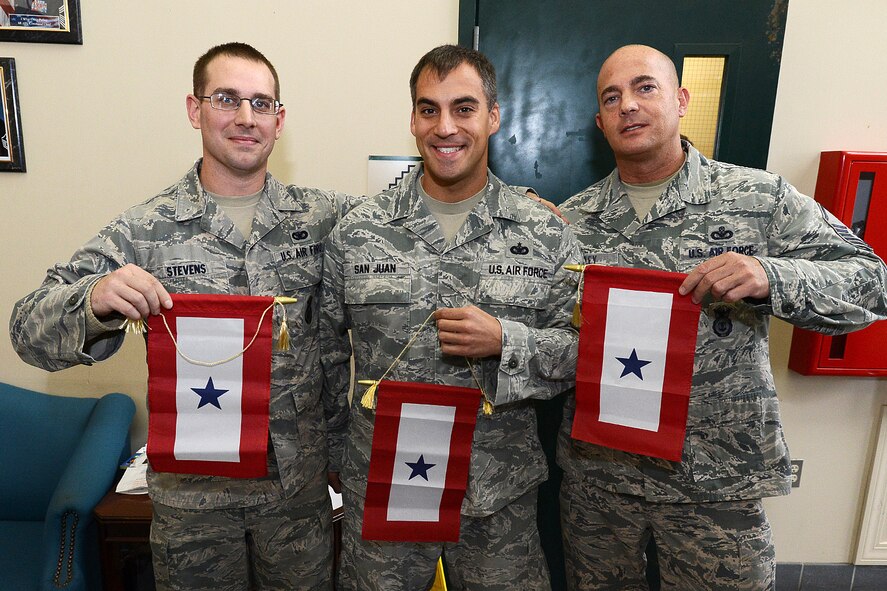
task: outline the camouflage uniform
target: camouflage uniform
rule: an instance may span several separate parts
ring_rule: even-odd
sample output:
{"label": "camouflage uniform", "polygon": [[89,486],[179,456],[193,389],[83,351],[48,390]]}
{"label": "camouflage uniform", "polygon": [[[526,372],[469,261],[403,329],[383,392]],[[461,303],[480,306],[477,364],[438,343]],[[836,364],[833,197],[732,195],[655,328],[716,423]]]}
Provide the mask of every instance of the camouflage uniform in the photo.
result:
{"label": "camouflage uniform", "polygon": [[[577,589],[646,588],[643,579],[644,528],[657,539],[663,583],[673,582],[677,588],[707,588],[690,574],[691,570],[712,589],[764,589],[773,587],[773,554],[769,527],[759,501],[764,497],[790,493],[790,467],[769,360],[768,325],[770,314],[804,328],[835,335],[865,326],[887,314],[884,264],[869,247],[820,206],[774,174],[708,160],[686,143],[686,164],[644,220],[638,220],[616,172],[566,201],[562,207],[582,245],[586,263],[688,272],[708,258],[730,250],[757,257],[765,271],[772,291],[768,300],[747,300],[732,306],[705,301],[699,323],[691,397],[682,462],[674,463],[588,444],[569,438],[576,401],[568,399],[558,445],[558,461],[565,473],[562,489],[562,516],[568,572]],[[732,546],[733,556],[756,556],[750,563],[725,559],[715,539]],[[620,548],[610,542],[619,537],[626,541]]]}
{"label": "camouflage uniform", "polygon": [[[267,174],[264,192],[258,203],[250,236],[245,241],[228,217],[205,194],[198,177],[200,161],[181,180],[158,195],[124,213],[75,253],[70,262],[50,269],[41,287],[15,304],[10,326],[14,347],[25,362],[53,371],[79,364],[90,365],[114,354],[125,338],[121,329],[108,332],[86,343],[86,296],[101,277],[131,262],[155,275],[169,292],[296,296],[298,302],[286,308],[291,341],[296,344],[290,351],[274,352],[272,360],[268,476],[254,480],[149,472],[149,492],[166,516],[163,538],[178,538],[174,523],[196,510],[268,509],[259,506],[315,496],[318,479],[326,480],[328,443],[333,450],[342,445],[347,419],[347,404],[329,397],[321,400],[321,377],[318,336],[319,294],[324,239],[334,225],[347,201],[344,196],[313,189],[286,187]],[[233,569],[238,561],[217,560],[212,573],[213,583],[206,587],[198,583],[206,576],[205,564],[195,559],[193,572],[172,572],[172,579],[184,582],[187,587],[220,589],[223,581],[244,589]],[[323,579],[300,587],[294,582],[287,588],[312,589],[328,582],[331,561],[330,529],[326,527],[320,540]],[[154,546],[158,574],[168,572],[167,549]],[[177,564],[189,564],[189,560],[177,556]],[[280,322],[275,309],[275,335]],[[323,503],[324,511],[330,510],[328,497]],[[278,524],[291,516],[279,514]]]}
{"label": "camouflage uniform", "polygon": [[[357,378],[379,379],[427,317],[436,309],[474,304],[499,320],[503,331],[501,357],[473,361],[477,376],[496,411],[488,417],[478,411],[466,494],[462,507],[462,533],[459,544],[364,543],[359,537],[375,414],[360,405],[361,392],[356,393],[342,467],[343,485],[353,504],[346,508],[340,584],[346,589],[422,589],[444,547],[448,556],[474,556],[475,559],[449,561],[456,589],[466,588],[459,583],[472,567],[485,575],[472,589],[513,589],[515,580],[524,580],[530,589],[547,589],[549,585],[535,522],[535,490],[547,477],[546,461],[537,438],[535,412],[530,398],[549,398],[571,386],[575,375],[576,332],[569,326],[576,279],[561,266],[582,256],[570,229],[543,207],[514,192],[490,174],[486,192],[449,245],[415,188],[422,171],[419,167],[395,188],[379,195],[347,215],[328,238],[325,259],[321,332],[327,384],[341,400],[348,394],[350,347],[346,330],[351,329]],[[436,329],[428,325],[385,379],[477,387],[465,359],[441,355]],[[527,507],[516,511],[509,505],[529,493]],[[417,581],[406,580],[406,573],[421,573]],[[392,576],[377,579],[374,574],[384,570]]]}

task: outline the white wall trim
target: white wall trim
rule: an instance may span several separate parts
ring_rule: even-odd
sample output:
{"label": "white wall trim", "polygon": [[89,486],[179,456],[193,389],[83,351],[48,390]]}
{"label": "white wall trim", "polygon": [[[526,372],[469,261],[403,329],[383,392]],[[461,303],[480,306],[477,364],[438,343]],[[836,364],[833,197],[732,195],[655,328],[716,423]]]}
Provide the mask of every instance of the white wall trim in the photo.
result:
{"label": "white wall trim", "polygon": [[887,406],[882,406],[879,432],[876,451],[873,463],[868,489],[862,524],[860,530],[855,561],[856,565],[887,565]]}

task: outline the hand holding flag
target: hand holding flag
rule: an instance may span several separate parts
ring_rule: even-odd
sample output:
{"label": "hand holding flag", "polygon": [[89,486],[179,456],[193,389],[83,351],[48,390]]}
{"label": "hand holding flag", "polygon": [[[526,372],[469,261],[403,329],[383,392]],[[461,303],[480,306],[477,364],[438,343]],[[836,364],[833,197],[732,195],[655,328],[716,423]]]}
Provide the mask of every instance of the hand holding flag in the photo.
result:
{"label": "hand holding flag", "polygon": [[458,540],[461,504],[466,490],[473,435],[481,392],[475,389],[429,384],[382,381],[377,384],[377,406],[364,512],[363,538],[373,540],[425,542]]}
{"label": "hand holding flag", "polygon": [[572,437],[611,448],[677,461],[681,460],[686,424],[700,306],[677,292],[686,275],[660,271],[587,265],[584,271],[584,287],[577,373],[576,406]]}
{"label": "hand holding flag", "polygon": [[267,455],[272,337],[272,297],[173,294],[173,309],[148,317],[149,415],[148,456],[153,469],[159,471],[247,478],[261,477],[267,474]]}

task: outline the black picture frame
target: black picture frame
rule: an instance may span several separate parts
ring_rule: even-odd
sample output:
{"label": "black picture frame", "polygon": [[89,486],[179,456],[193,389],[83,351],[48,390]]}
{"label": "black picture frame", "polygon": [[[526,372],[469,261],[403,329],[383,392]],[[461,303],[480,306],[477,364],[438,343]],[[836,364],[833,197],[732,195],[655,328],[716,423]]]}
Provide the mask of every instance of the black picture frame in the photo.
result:
{"label": "black picture frame", "polygon": [[[0,42],[24,42],[82,44],[80,0],[0,0]],[[32,8],[36,1],[37,9]]]}
{"label": "black picture frame", "polygon": [[0,172],[25,172],[26,168],[16,75],[15,58],[0,57]]}

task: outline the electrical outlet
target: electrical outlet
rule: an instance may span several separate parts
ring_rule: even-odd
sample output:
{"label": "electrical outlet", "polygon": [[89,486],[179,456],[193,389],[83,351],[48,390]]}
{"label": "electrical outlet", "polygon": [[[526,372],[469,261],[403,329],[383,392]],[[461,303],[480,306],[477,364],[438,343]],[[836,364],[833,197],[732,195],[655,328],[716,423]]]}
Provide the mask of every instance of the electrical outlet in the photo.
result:
{"label": "electrical outlet", "polygon": [[791,461],[791,487],[796,488],[800,486],[802,471],[804,460],[802,459],[795,459]]}

